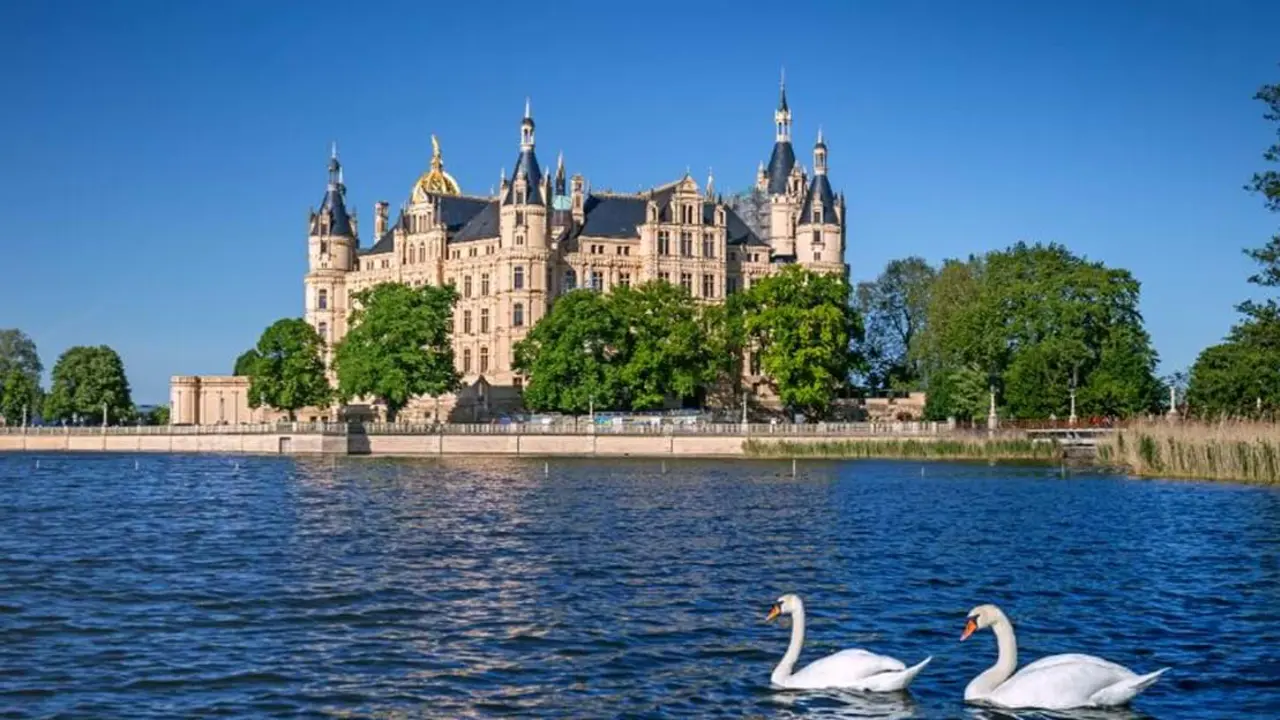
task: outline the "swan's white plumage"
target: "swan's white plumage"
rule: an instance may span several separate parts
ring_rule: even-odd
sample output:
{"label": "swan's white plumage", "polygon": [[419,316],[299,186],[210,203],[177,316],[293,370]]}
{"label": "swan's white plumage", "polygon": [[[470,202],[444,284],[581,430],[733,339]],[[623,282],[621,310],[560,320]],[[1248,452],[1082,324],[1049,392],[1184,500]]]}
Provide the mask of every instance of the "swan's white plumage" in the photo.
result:
{"label": "swan's white plumage", "polygon": [[1090,655],[1072,653],[1049,656],[1028,664],[1016,673],[1016,641],[1010,621],[996,606],[988,605],[975,608],[970,617],[976,620],[978,627],[990,627],[997,636],[999,658],[994,666],[973,680],[965,690],[965,700],[1010,708],[1033,708],[1049,710],[1095,707],[1113,707],[1123,705],[1156,681],[1168,667],[1142,676],[1119,664]]}
{"label": "swan's white plumage", "polygon": [[786,654],[771,676],[771,683],[776,687],[787,689],[817,690],[824,689],[842,689],[869,692],[887,692],[904,690],[921,670],[931,661],[931,657],[910,668],[898,659],[870,652],[863,649],[846,649],[816,660],[797,671],[792,672],[802,647],[805,631],[805,617],[803,604],[797,595],[787,594],[778,600],[779,612],[791,615],[793,625],[791,641]]}

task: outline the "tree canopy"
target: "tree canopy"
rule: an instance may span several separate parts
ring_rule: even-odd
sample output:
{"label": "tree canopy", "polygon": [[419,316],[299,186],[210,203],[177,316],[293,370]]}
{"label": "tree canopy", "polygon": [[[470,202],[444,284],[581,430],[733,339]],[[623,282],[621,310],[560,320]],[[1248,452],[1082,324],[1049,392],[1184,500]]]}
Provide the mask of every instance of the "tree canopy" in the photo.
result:
{"label": "tree canopy", "polygon": [[50,391],[43,404],[43,415],[48,420],[72,420],[78,417],[87,421],[101,421],[105,404],[107,412],[106,422],[114,424],[132,418],[134,411],[130,388],[120,356],[110,346],[74,346],[63,353],[54,366]]}
{"label": "tree canopy", "polygon": [[1128,272],[1077,257],[1061,246],[1019,243],[1007,249],[944,264],[929,292],[927,325],[912,353],[922,372],[930,377],[927,414],[936,420],[949,416],[968,418],[987,408],[987,387],[994,387],[1005,414],[1022,419],[1069,414],[1071,388],[1077,389],[1077,414],[1124,416],[1159,408],[1162,387],[1155,376],[1156,355],[1138,310],[1139,284]]}
{"label": "tree canopy", "polygon": [[[1245,301],[1236,308],[1244,315],[1243,320],[1233,327],[1223,343],[1207,348],[1199,355],[1190,372],[1187,401],[1190,411],[1202,415],[1255,416],[1280,412],[1280,303],[1273,297],[1261,302]],[[1245,253],[1258,264],[1258,271],[1247,279],[1249,283],[1266,288],[1280,287],[1280,232],[1261,247],[1246,249]],[[1266,106],[1262,117],[1275,125],[1276,141],[1263,151],[1263,161],[1271,165],[1280,164],[1280,84],[1269,84],[1259,89],[1253,98]],[[1280,213],[1280,171],[1269,168],[1253,175],[1245,190],[1262,196],[1264,206],[1269,212]]]}
{"label": "tree canopy", "polygon": [[250,380],[248,399],[250,407],[266,406],[285,411],[292,421],[297,410],[304,407],[327,407],[332,394],[326,375],[323,357],[324,343],[314,328],[302,319],[290,318],[277,321],[263,331],[256,348],[257,357],[247,369]]}
{"label": "tree canopy", "polygon": [[238,376],[252,376],[257,362],[261,357],[256,348],[251,348],[238,356],[234,364],[233,375]]}
{"label": "tree canopy", "polygon": [[928,315],[929,297],[937,272],[923,258],[913,256],[891,261],[875,281],[859,283],[855,296],[855,304],[863,319],[866,329],[864,348],[867,362],[866,383],[870,389],[914,390],[921,388],[923,377],[917,359],[909,352],[925,325]]}
{"label": "tree canopy", "polygon": [[356,293],[353,298],[355,308],[349,318],[350,330],[336,348],[334,366],[338,381],[338,393],[344,402],[359,397],[373,397],[384,403],[389,421],[415,396],[437,397],[457,389],[459,376],[455,369],[452,343],[453,311],[458,295],[452,286],[432,286],[412,287],[398,283],[383,283]]}
{"label": "tree canopy", "polygon": [[585,289],[570,292],[556,299],[550,310],[514,348],[516,370],[529,377],[523,392],[524,405],[531,410],[582,414],[592,407],[618,409],[625,407],[625,398],[619,354],[626,346],[626,334],[623,316],[610,296]]}
{"label": "tree canopy", "polygon": [[851,288],[843,276],[814,272],[797,265],[789,265],[777,273],[761,279],[742,295],[742,324],[745,342],[759,358],[761,368],[783,406],[812,418],[825,417],[842,390],[848,387],[850,374],[864,369],[863,356],[858,348],[864,336],[861,318],[851,302]]}
{"label": "tree canopy", "polygon": [[42,396],[40,385],[40,375],[43,369],[34,341],[19,329],[0,329],[0,415],[7,423],[18,424],[22,422],[24,409],[29,419],[38,412]]}

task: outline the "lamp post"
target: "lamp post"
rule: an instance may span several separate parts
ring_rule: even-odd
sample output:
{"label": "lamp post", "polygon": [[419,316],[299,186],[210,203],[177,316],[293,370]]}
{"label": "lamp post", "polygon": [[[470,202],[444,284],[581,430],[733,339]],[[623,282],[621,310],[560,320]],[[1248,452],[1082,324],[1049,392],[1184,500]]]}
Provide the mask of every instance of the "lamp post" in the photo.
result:
{"label": "lamp post", "polygon": [[1073,427],[1077,424],[1076,401],[1076,392],[1078,381],[1078,366],[1073,371],[1070,389],[1070,404],[1069,425]]}
{"label": "lamp post", "polygon": [[108,403],[103,401],[103,428],[107,427],[108,421]]}
{"label": "lamp post", "polygon": [[993,384],[989,388],[989,410],[987,422],[989,432],[993,433],[996,429],[998,424],[998,418],[996,410],[995,389]]}
{"label": "lamp post", "polygon": [[25,429],[27,425],[28,417],[28,405],[24,403],[22,414],[22,427]]}

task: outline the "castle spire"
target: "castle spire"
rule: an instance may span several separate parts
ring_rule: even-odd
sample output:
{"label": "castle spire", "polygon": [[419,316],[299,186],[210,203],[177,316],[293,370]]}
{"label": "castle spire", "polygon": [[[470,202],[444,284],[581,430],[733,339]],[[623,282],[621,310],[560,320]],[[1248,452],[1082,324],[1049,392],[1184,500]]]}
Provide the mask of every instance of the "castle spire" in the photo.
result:
{"label": "castle spire", "polygon": [[345,207],[345,187],[343,183],[343,170],[338,158],[336,142],[331,145],[331,153],[328,165],[328,180],[326,192],[319,209],[313,217],[312,226],[312,234],[323,234],[352,237],[354,234],[350,216]]}
{"label": "castle spire", "polygon": [[814,148],[814,170],[815,176],[826,175],[827,169],[827,148],[824,141],[821,127],[819,127],[817,139]]}
{"label": "castle spire", "polygon": [[780,81],[780,94],[778,112],[789,112],[785,89],[785,67],[781,68]]}
{"label": "castle spire", "polygon": [[514,192],[515,185],[522,177],[526,184],[527,193],[523,201],[532,204],[543,204],[540,187],[543,182],[543,176],[534,151],[534,121],[531,114],[531,104],[529,98],[526,98],[524,117],[521,122],[521,135],[520,152],[513,172],[511,188],[506,191],[503,204],[513,204],[517,199]]}

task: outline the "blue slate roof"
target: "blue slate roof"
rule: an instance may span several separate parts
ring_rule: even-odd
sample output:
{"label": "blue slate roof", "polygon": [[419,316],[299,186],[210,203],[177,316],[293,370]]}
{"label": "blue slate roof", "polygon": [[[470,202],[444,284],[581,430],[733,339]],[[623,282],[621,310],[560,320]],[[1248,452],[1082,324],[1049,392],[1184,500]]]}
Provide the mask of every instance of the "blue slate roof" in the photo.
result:
{"label": "blue slate roof", "polygon": [[346,189],[341,185],[332,185],[326,192],[316,216],[327,215],[329,220],[330,234],[338,236],[353,237],[353,231],[349,215],[345,207],[344,194]]}
{"label": "blue slate roof", "polygon": [[[497,227],[496,206],[492,200],[483,198],[456,196],[433,196],[439,203],[440,218],[450,235],[460,232],[488,208],[494,208],[493,232],[486,237],[497,236]],[[392,252],[394,248],[394,229],[404,225],[405,218],[402,213],[396,221],[375,243],[370,249],[359,251],[359,255],[372,255]],[[467,239],[474,239],[482,236],[476,235]]]}
{"label": "blue slate roof", "polygon": [[639,236],[637,226],[644,223],[647,204],[647,198],[635,196],[607,196],[589,195],[584,201],[585,223],[580,234],[595,237],[630,238]]}
{"label": "blue slate roof", "polygon": [[804,204],[800,206],[800,217],[795,221],[801,225],[813,222],[813,209],[815,205],[822,208],[822,223],[834,223],[836,219],[836,195],[831,190],[831,184],[827,179],[827,175],[813,175],[813,181],[809,183],[809,192],[805,193]]}
{"label": "blue slate roof", "polygon": [[512,177],[512,183],[509,187],[506,195],[503,200],[503,205],[512,204],[514,199],[514,181],[522,172],[526,175],[528,186],[528,194],[527,203],[532,204],[542,204],[540,186],[542,179],[542,174],[534,150],[530,148],[521,152],[518,157]]}
{"label": "blue slate roof", "polygon": [[498,236],[500,231],[500,218],[499,207],[496,202],[489,202],[450,238],[450,242],[464,242],[472,240],[493,238]]}
{"label": "blue slate roof", "polygon": [[795,153],[790,141],[779,141],[774,145],[766,171],[768,180],[767,191],[769,195],[785,194],[787,190],[788,179],[796,163]]}
{"label": "blue slate roof", "polygon": [[726,221],[727,241],[729,245],[768,246],[768,242],[758,236],[734,210],[726,206]]}

